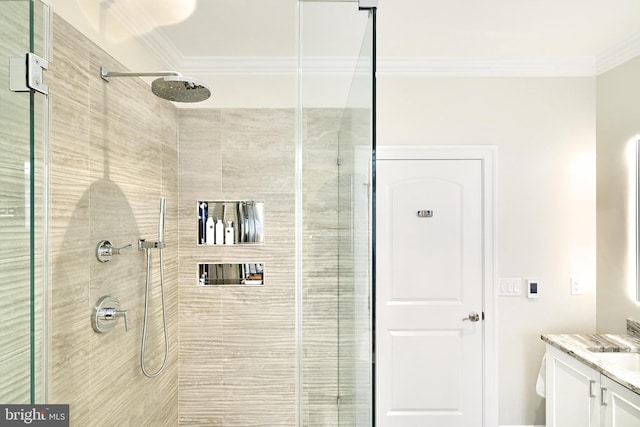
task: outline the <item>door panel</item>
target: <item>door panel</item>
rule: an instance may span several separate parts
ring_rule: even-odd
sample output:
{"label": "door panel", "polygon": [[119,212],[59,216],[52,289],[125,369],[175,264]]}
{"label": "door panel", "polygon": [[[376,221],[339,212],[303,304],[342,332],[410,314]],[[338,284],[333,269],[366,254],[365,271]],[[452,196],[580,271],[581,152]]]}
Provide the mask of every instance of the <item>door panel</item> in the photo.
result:
{"label": "door panel", "polygon": [[548,373],[548,381],[546,387],[546,410],[547,426],[552,427],[567,427],[574,426],[595,427],[600,425],[600,403],[597,397],[598,390],[596,386],[600,381],[600,373],[588,367],[553,347],[547,346],[546,368]]}
{"label": "door panel", "polygon": [[636,427],[640,425],[640,396],[634,392],[626,388],[603,375],[601,377],[601,385],[605,390],[605,403],[607,404],[602,406],[602,427]]}
{"label": "door panel", "polygon": [[[392,295],[395,301],[406,299],[414,300],[419,299],[437,301],[459,301],[461,296],[462,280],[461,202],[462,188],[460,184],[431,178],[417,180],[408,180],[395,183],[389,188],[391,218],[386,225],[393,234],[391,259],[393,263],[391,268],[393,284]],[[426,207],[436,213],[431,218],[418,218],[417,209]],[[424,276],[424,272],[428,272],[428,282],[422,282],[422,286],[416,286],[417,278]]]}
{"label": "door panel", "polygon": [[[377,165],[377,244],[376,281],[377,308],[376,322],[377,422],[379,426],[470,427],[483,425],[482,397],[483,393],[483,322],[462,321],[472,312],[481,314],[483,305],[482,164],[481,160],[378,160]],[[417,211],[431,211],[432,215],[419,215]]]}
{"label": "door panel", "polygon": [[[459,382],[460,366],[463,361],[461,352],[459,331],[390,331],[391,339],[391,356],[393,376],[391,394],[391,402],[393,410],[400,411],[410,411],[416,408],[422,408],[433,407],[442,410],[455,410],[460,407],[460,394],[457,389]],[[440,351],[432,351],[435,346]]]}

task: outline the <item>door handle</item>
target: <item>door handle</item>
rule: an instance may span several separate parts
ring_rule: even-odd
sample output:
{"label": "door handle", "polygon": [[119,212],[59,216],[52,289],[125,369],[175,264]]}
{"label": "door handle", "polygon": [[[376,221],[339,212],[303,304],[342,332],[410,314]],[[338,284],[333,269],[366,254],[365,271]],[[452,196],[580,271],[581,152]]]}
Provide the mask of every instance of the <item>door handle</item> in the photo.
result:
{"label": "door handle", "polygon": [[463,321],[467,321],[476,322],[480,320],[480,316],[478,313],[474,312],[470,312],[468,316],[468,317],[462,319]]}

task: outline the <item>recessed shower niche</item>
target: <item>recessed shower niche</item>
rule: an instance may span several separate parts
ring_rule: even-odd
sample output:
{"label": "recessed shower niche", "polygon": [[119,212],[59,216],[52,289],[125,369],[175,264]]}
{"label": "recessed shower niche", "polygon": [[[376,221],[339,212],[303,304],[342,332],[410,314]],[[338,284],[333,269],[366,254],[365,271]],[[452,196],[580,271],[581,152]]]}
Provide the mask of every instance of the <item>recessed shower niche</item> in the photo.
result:
{"label": "recessed shower niche", "polygon": [[264,263],[207,263],[205,264],[198,264],[198,285],[202,286],[215,285],[239,285],[260,286],[264,284]]}
{"label": "recessed shower niche", "polygon": [[204,246],[217,245],[230,245],[241,244],[262,245],[264,241],[264,201],[211,201],[199,200],[197,204],[198,245]]}

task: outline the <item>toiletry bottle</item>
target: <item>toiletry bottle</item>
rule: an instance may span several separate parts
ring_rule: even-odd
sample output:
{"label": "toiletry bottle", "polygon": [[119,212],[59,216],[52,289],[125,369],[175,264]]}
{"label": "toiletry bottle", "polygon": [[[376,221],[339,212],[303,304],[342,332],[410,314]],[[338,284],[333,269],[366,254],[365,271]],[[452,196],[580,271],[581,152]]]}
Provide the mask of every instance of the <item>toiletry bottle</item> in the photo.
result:
{"label": "toiletry bottle", "polygon": [[199,285],[201,285],[203,286],[207,284],[207,271],[203,272],[199,280]]}
{"label": "toiletry bottle", "polygon": [[199,220],[198,227],[199,232],[198,243],[201,244],[205,244],[206,234],[206,223],[208,215],[208,203],[203,201],[199,204],[198,209],[198,222]]}
{"label": "toiletry bottle", "polygon": [[219,245],[224,243],[224,226],[221,219],[217,219],[215,226],[215,244]]}
{"label": "toiletry bottle", "polygon": [[225,243],[226,245],[230,245],[235,244],[235,234],[233,225],[233,221],[229,221],[226,228],[225,229]]}
{"label": "toiletry bottle", "polygon": [[215,237],[215,226],[214,222],[213,217],[208,217],[206,223],[206,241],[205,241],[207,245],[213,245],[214,243]]}

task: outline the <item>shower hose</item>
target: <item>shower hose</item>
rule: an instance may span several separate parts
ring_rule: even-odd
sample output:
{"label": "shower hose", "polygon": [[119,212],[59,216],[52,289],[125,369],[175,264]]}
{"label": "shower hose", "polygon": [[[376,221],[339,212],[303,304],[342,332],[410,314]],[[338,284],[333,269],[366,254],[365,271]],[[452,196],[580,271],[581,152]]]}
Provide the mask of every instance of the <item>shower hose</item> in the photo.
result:
{"label": "shower hose", "polygon": [[151,280],[151,248],[146,248],[147,267],[146,278],[146,288],[144,314],[143,328],[141,350],[141,369],[146,377],[153,378],[159,375],[164,369],[166,365],[169,351],[168,344],[168,338],[167,323],[165,301],[164,270],[164,265],[163,248],[159,247],[160,271],[160,279],[162,303],[162,309],[164,329],[164,334],[165,350],[162,364],[156,372],[149,372],[145,365],[145,346],[147,330],[147,325]]}

